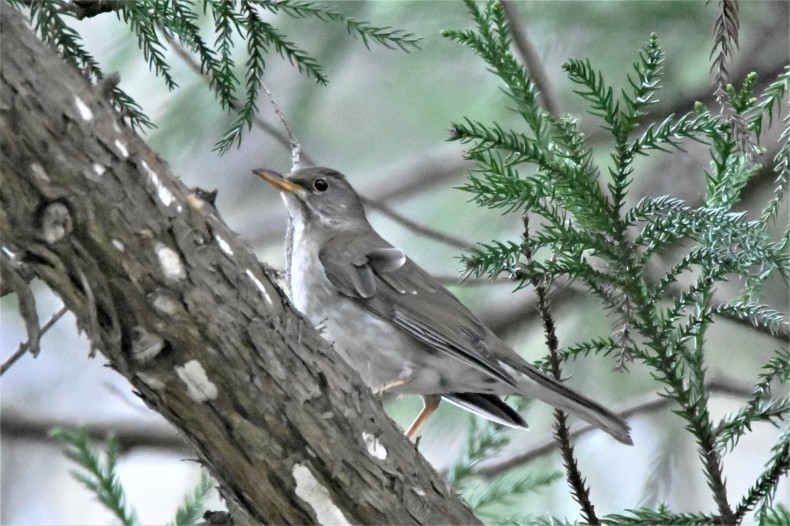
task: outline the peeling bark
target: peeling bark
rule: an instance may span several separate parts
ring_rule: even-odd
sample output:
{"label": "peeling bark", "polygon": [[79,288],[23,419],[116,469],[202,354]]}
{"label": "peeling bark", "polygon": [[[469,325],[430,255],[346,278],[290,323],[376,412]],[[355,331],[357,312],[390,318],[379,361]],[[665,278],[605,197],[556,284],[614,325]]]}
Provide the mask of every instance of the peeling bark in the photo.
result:
{"label": "peeling bark", "polygon": [[33,35],[22,15],[6,5],[0,14],[2,49],[0,116],[2,164],[0,192],[0,232],[4,249],[57,292],[109,364],[132,383],[145,403],[166,417],[186,438],[220,485],[223,495],[240,506],[251,520],[264,523],[307,523],[344,521],[371,524],[479,523],[466,505],[456,496],[383,412],[379,402],[323,339],[292,309],[273,281],[273,272],[257,261],[247,246],[224,224],[214,207],[173,177],[168,168],[123,122],[101,93]]}

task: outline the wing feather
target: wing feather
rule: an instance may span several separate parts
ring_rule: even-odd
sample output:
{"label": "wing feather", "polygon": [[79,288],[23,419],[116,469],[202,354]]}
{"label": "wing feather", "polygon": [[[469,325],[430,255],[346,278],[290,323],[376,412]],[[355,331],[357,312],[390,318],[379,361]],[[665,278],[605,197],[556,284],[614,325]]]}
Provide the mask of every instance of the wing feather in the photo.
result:
{"label": "wing feather", "polygon": [[[327,277],[340,293],[355,300],[368,311],[393,324],[419,341],[501,381],[515,387],[516,382],[486,345],[487,330],[461,303],[400,251],[378,237],[375,244],[368,238],[366,243],[349,243],[348,239],[327,243],[321,251],[319,257]],[[363,246],[368,243],[368,248],[354,253],[355,246]]]}

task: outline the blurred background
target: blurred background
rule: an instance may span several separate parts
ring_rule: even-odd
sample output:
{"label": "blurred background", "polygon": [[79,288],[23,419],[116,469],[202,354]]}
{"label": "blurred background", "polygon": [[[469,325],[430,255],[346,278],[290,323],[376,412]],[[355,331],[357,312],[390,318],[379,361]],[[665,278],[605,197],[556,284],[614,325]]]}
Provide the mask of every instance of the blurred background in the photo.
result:
{"label": "blurred background", "polygon": [[[407,53],[374,47],[369,51],[340,25],[278,16],[269,21],[320,61],[330,81],[328,87],[317,86],[275,55],[268,57],[265,80],[311,161],[341,170],[370,203],[370,220],[382,235],[447,284],[474,311],[530,361],[546,354],[531,290],[511,294],[513,284],[472,281],[458,285],[460,247],[416,233],[381,211],[390,210],[466,244],[520,238],[521,217],[477,208],[458,187],[465,182],[470,165],[462,160],[463,146],[447,142],[450,124],[465,117],[522,129],[493,76],[470,50],[440,37],[440,30],[472,27],[462,3],[442,1],[342,1],[337,7],[348,15],[410,32],[422,38],[422,50]],[[1,524],[107,524],[112,518],[68,474],[73,467],[45,432],[54,425],[85,425],[100,435],[113,430],[123,444],[120,478],[143,524],[159,524],[171,519],[182,497],[197,483],[198,469],[193,456],[166,422],[139,402],[123,379],[104,365],[102,356],[87,360],[88,347],[68,313],[43,337],[40,357],[25,356],[2,376],[2,496]],[[219,108],[203,79],[171,48],[167,54],[180,88],[171,92],[150,72],[133,35],[112,13],[73,23],[107,72],[120,71],[122,84],[158,126],[145,137],[187,185],[219,190],[216,206],[228,224],[253,246],[261,260],[282,269],[285,211],[275,191],[250,174],[257,166],[288,172],[291,150],[258,128],[247,134],[241,146],[220,157],[212,148],[233,119]],[[716,3],[657,1],[516,2],[517,15],[543,67],[559,112],[576,115],[605,167],[611,146],[597,118],[585,113],[585,105],[560,68],[568,58],[588,58],[617,92],[644,42],[655,31],[666,55],[664,80],[654,118],[690,110],[698,99],[714,110],[709,71]],[[635,447],[627,448],[601,433],[589,433],[578,440],[577,453],[599,515],[666,502],[672,511],[714,510],[692,439],[670,407],[664,406],[631,417]],[[711,396],[714,419],[740,407],[768,356],[784,342],[744,326],[721,321],[709,335],[709,375],[721,380]],[[741,2],[740,48],[729,71],[739,85],[747,72],[758,71],[758,87],[773,81],[788,62],[790,2]],[[705,145],[688,144],[685,151],[640,159],[629,199],[668,194],[698,205],[704,192],[708,153]],[[659,385],[637,364],[627,373],[614,372],[615,362],[602,357],[566,365],[570,385],[617,410],[655,400]],[[600,305],[577,288],[555,290],[553,307],[561,347],[610,332],[610,322]],[[447,468],[465,441],[469,415],[445,403],[424,428],[420,449],[438,469]],[[779,430],[767,425],[757,426],[723,462],[732,498],[742,495],[760,471]],[[514,509],[536,515],[578,518],[578,510],[561,478],[542,493],[515,503]],[[525,410],[532,430],[512,433],[511,453],[530,450],[551,437],[552,410],[536,402]],[[2,297],[2,360],[6,359],[26,337],[14,296]],[[757,210],[773,194],[773,176],[768,170],[744,190],[743,210]],[[388,413],[406,427],[421,406],[418,397],[385,398]],[[59,308],[59,300],[41,286],[36,289],[42,321]],[[789,300],[785,283],[767,289],[767,301],[786,314]],[[558,453],[544,454],[520,470],[561,469]],[[281,130],[270,103],[262,97],[259,117]],[[779,488],[778,500],[790,507],[790,488],[785,480]],[[237,46],[238,63],[244,63],[243,46]],[[786,203],[780,214],[780,228],[788,214]]]}

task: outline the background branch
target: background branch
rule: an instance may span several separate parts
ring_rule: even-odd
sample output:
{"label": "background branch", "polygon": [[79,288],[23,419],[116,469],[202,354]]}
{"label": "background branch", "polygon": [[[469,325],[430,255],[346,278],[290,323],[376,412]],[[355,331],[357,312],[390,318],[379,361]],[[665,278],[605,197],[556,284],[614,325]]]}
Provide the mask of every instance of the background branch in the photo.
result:
{"label": "background branch", "polygon": [[506,16],[516,50],[523,61],[529,74],[537,89],[544,108],[548,113],[555,116],[559,116],[559,107],[556,96],[540,59],[535,49],[527,35],[526,24],[518,11],[517,3],[513,0],[501,0],[502,7]]}
{"label": "background branch", "polygon": [[[190,443],[172,428],[159,425],[142,425],[138,422],[126,421],[116,422],[92,422],[86,426],[86,430],[94,440],[104,440],[108,435],[115,434],[123,451],[128,451],[138,447],[166,449],[176,451],[183,455],[186,452],[194,454]],[[21,439],[39,441],[54,441],[49,433],[54,428],[70,429],[74,427],[74,422],[63,419],[51,419],[31,418],[23,413],[11,410],[5,410],[0,417],[3,439]]]}

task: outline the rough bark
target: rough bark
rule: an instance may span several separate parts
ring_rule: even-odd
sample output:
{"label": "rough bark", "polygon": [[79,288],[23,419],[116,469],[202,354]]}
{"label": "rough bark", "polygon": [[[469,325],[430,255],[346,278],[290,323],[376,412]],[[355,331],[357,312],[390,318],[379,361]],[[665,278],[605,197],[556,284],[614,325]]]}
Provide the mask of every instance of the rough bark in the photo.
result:
{"label": "rough bark", "polygon": [[128,379],[149,406],[163,415],[186,437],[219,484],[224,495],[240,506],[252,520],[265,523],[467,524],[478,522],[466,505],[452,492],[383,412],[380,403],[310,326],[289,305],[269,271],[223,223],[216,210],[181,183],[86,80],[33,35],[22,15],[6,5],[1,12],[2,52],[0,113],[2,165],[0,233],[4,250],[57,292],[110,365]]}

